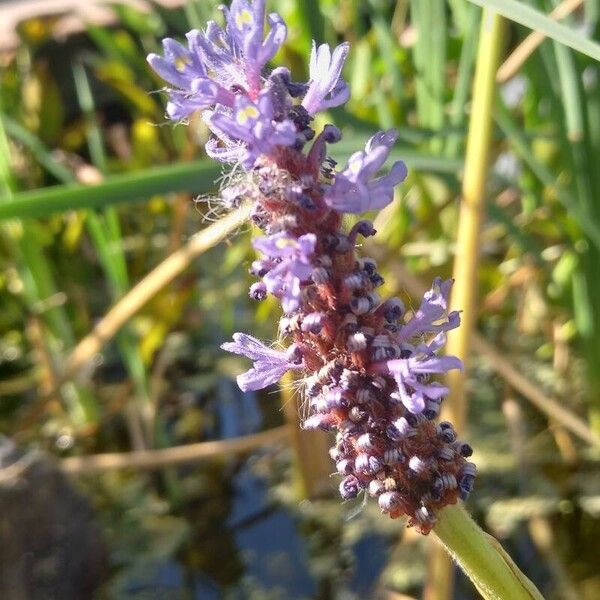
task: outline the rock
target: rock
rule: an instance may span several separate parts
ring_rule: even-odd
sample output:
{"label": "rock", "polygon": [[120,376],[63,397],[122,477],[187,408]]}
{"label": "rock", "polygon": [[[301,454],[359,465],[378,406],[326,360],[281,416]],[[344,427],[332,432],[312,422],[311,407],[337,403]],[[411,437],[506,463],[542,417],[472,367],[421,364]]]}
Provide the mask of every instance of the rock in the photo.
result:
{"label": "rock", "polygon": [[89,599],[106,578],[108,570],[107,550],[90,504],[73,486],[52,460],[35,451],[25,453],[17,449],[11,440],[0,436],[0,597],[4,600],[68,600]]}

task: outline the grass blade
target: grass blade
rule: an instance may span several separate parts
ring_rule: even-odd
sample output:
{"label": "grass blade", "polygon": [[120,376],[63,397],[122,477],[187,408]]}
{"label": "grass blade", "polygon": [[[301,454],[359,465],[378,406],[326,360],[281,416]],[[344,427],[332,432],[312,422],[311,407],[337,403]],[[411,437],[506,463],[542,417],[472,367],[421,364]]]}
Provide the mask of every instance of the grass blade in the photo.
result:
{"label": "grass blade", "polygon": [[49,173],[61,182],[68,182],[75,181],[71,171],[66,167],[54,160],[51,153],[38,138],[15,120],[5,114],[0,114],[0,120],[2,120],[7,135],[20,143],[29,150],[38,163]]}
{"label": "grass blade", "polygon": [[[468,98],[472,72],[477,46],[477,24],[480,18],[480,10],[473,6],[468,6],[467,21],[463,43],[460,56],[457,76],[454,93],[450,107],[449,116],[450,125],[454,127],[462,127],[466,118],[465,108]],[[460,149],[462,136],[452,135],[448,137],[445,152],[447,156],[453,157],[458,155]]]}
{"label": "grass blade", "polygon": [[304,0],[296,5],[303,26],[303,30],[308,33],[308,37],[319,43],[325,42],[324,21],[320,8],[320,4],[318,0]]}
{"label": "grass blade", "polygon": [[[445,3],[438,0],[411,0],[411,19],[418,31],[418,35],[414,50],[414,59],[416,70],[416,76],[415,80],[416,90],[417,109],[420,124],[435,129],[443,127],[445,118],[444,109],[446,47],[447,39],[447,24]],[[441,141],[433,140],[431,146],[434,151],[439,151],[441,147]]]}
{"label": "grass blade", "polygon": [[512,117],[499,99],[497,103],[495,117],[498,124],[505,134],[516,154],[527,163],[532,172],[546,186],[554,190],[556,197],[583,231],[589,236],[592,243],[600,249],[600,226],[583,211],[569,192],[557,184],[555,175],[542,163],[535,157],[521,131],[514,122]]}
{"label": "grass blade", "polygon": [[92,186],[69,184],[18,193],[13,195],[10,201],[0,204],[0,219],[33,217],[39,218],[67,210],[108,206],[117,203],[142,201],[155,194],[192,190],[196,193],[205,193],[214,188],[213,182],[220,172],[220,167],[207,161],[194,161],[153,168],[126,174],[109,177],[102,183]]}
{"label": "grass blade", "polygon": [[516,0],[468,0],[480,6],[489,8],[509,19],[533,30],[541,32],[550,38],[594,59],[600,61],[600,44],[585,37],[579,32],[565,25],[558,23],[543,13]]}

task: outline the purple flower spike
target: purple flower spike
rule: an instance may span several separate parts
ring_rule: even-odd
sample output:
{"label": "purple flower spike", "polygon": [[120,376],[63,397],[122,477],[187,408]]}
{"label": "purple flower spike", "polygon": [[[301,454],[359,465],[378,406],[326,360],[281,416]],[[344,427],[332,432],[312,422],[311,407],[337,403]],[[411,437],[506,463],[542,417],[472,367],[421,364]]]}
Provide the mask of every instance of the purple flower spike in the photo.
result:
{"label": "purple flower spike", "polygon": [[398,387],[397,397],[411,413],[418,414],[424,411],[426,404],[426,399],[439,400],[448,393],[448,388],[436,382],[427,383],[427,376],[436,373],[445,373],[453,369],[462,369],[462,362],[457,358],[452,356],[444,357],[429,356],[425,357],[414,356],[406,359],[396,359],[387,362],[387,368],[394,378]]}
{"label": "purple flower spike", "polygon": [[269,348],[256,338],[243,333],[234,333],[232,342],[226,342],[220,346],[224,350],[250,358],[254,363],[252,368],[237,377],[238,385],[242,391],[257,391],[277,382],[288,370],[302,368],[302,363],[295,362],[290,359],[290,353],[282,352]]}
{"label": "purple flower spike", "polygon": [[193,112],[217,106],[233,107],[236,94],[246,95],[253,100],[257,98],[261,88],[261,71],[285,40],[287,33],[286,26],[277,14],[269,15],[268,20],[271,27],[263,42],[263,34],[265,15],[265,0],[258,0],[253,3],[243,0],[233,0],[230,9],[223,7],[227,23],[226,32],[213,21],[208,23],[206,31],[192,30],[187,35],[189,49],[169,37],[163,41],[164,57],[154,54],[148,55],[148,61],[156,73],[175,88],[168,88],[169,98],[167,113],[171,119],[181,120]]}
{"label": "purple flower spike", "polygon": [[312,234],[306,234],[297,239],[285,232],[281,232],[268,237],[264,237],[253,240],[253,244],[255,248],[270,258],[280,260],[263,278],[267,290],[281,299],[284,312],[289,313],[298,309],[300,303],[301,283],[311,280],[313,266],[311,260],[316,244],[316,236]]}
{"label": "purple flower spike", "polygon": [[406,178],[406,166],[399,160],[387,169],[385,165],[398,135],[395,130],[378,132],[340,170],[327,145],[338,143],[343,133],[333,124],[322,125],[316,114],[347,101],[351,91],[341,75],[350,46],[312,45],[309,82],[294,82],[288,64],[266,72],[266,65],[286,38],[286,26],[275,13],[266,17],[266,0],[230,0],[223,8],[225,26],[210,21],[205,29],[188,32],[186,48],[173,40],[164,40],[164,57],[150,55],[149,62],[168,84],[167,115],[181,121],[197,110],[213,135],[206,144],[206,153],[218,161],[235,165],[221,193],[222,206],[231,210],[250,202],[249,220],[265,233],[253,242],[258,255],[248,270],[258,279],[249,289],[250,298],[261,301],[270,293],[280,301],[284,313],[279,322],[279,334],[289,342],[287,349],[272,347],[247,334],[237,333],[221,348],[252,359],[251,367],[236,378],[242,391],[259,390],[277,382],[289,370],[301,370],[308,411],[302,418],[302,428],[337,432],[330,454],[342,479],[339,492],[345,501],[362,493],[377,498],[381,510],[392,518],[408,516],[408,524],[427,536],[434,524],[436,512],[469,495],[476,471],[466,460],[474,450],[458,438],[450,423],[436,423],[447,388],[433,380],[435,376],[463,366],[455,356],[440,356],[448,331],[459,324],[459,313],[447,309],[451,283],[437,278],[408,323],[403,303],[395,297],[383,303],[376,291],[384,282],[373,259],[359,255],[357,240],[377,233],[368,219],[347,227],[344,214],[382,209],[392,201],[395,186]]}
{"label": "purple flower spike", "polygon": [[425,293],[423,299],[419,308],[410,321],[401,328],[398,337],[398,341],[404,341],[409,339],[414,336],[425,334],[437,333],[451,330],[459,326],[460,322],[460,315],[458,311],[453,311],[447,314],[450,291],[454,281],[451,279],[443,281],[439,277],[434,279],[432,287],[429,291]]}
{"label": "purple flower spike", "polygon": [[317,47],[313,40],[310,62],[309,73],[310,77],[308,90],[302,102],[302,106],[312,115],[318,112],[343,104],[349,99],[350,93],[348,84],[340,77],[349,49],[349,43],[343,43],[336,47],[332,54],[328,44],[323,44]]}
{"label": "purple flower spike", "polygon": [[334,182],[326,192],[325,201],[331,207],[341,212],[360,213],[370,210],[384,208],[393,200],[393,188],[404,180],[407,174],[406,166],[402,161],[398,161],[393,164],[388,174],[375,179],[371,179],[383,166],[397,137],[395,130],[390,130],[386,132],[380,132],[371,138],[367,143],[364,151],[356,152],[351,156],[345,169],[341,172],[336,174]]}

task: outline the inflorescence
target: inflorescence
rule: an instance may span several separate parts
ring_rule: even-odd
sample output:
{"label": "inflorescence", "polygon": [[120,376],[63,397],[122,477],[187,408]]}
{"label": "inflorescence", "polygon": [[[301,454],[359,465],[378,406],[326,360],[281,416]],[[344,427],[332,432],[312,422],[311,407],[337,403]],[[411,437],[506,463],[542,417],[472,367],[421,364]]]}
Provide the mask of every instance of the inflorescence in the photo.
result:
{"label": "inflorescence", "polygon": [[260,301],[270,293],[281,301],[284,314],[279,323],[280,338],[291,341],[286,350],[273,349],[246,333],[236,333],[223,349],[251,358],[253,367],[237,378],[241,390],[259,390],[277,382],[290,369],[304,375],[304,389],[310,411],[302,426],[338,432],[330,454],[341,477],[340,494],[345,501],[363,492],[377,499],[382,511],[394,518],[406,515],[409,523],[426,535],[434,525],[436,510],[469,496],[475,476],[475,465],[465,460],[473,453],[469,445],[458,440],[450,422],[435,423],[447,388],[430,377],[462,367],[458,358],[437,355],[445,342],[445,332],[459,326],[459,313],[447,311],[451,283],[437,278],[410,319],[398,297],[382,301],[376,290],[384,283],[373,258],[356,256],[357,238],[376,235],[372,222],[363,219],[346,232],[341,225],[344,213],[356,214],[385,207],[392,201],[394,187],[406,178],[406,165],[397,160],[386,174],[378,175],[396,140],[395,130],[378,133],[339,170],[326,147],[341,140],[341,130],[328,123],[317,136],[312,124],[316,114],[346,102],[351,92],[340,75],[350,47],[345,42],[334,49],[313,43],[308,83],[293,82],[289,68],[279,67],[267,73],[265,68],[286,39],[286,26],[278,14],[268,14],[265,34],[265,0],[233,0],[229,8],[224,7],[225,29],[211,20],[204,31],[194,30],[187,34],[187,48],[172,39],[164,39],[164,56],[149,55],[149,64],[168,84],[167,117],[180,122],[198,110],[213,136],[206,144],[207,155],[221,162],[242,166],[244,174],[220,191],[224,204],[232,208],[251,201],[253,222],[265,234],[252,242],[261,257],[250,266],[258,281],[250,287],[250,297]]}

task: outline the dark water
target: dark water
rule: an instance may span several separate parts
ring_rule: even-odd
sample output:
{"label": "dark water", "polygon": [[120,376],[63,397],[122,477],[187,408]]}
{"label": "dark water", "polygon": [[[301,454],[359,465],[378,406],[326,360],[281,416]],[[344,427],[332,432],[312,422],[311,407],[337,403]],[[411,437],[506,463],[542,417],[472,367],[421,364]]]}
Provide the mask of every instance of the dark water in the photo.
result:
{"label": "dark water", "polygon": [[190,574],[189,569],[180,563],[172,560],[159,564],[147,579],[138,581],[124,590],[127,596],[133,598],[173,598],[186,597],[205,600],[257,598],[277,598],[298,599],[324,597],[336,597],[343,589],[348,597],[367,597],[388,559],[389,541],[384,536],[366,533],[349,549],[352,566],[344,575],[342,580],[330,581],[325,586],[311,571],[309,550],[306,535],[300,531],[300,521],[283,507],[276,506],[269,500],[265,482],[247,466],[237,475],[231,510],[223,534],[232,536],[235,544],[235,556],[221,556],[222,561],[241,560],[243,571],[242,581],[225,590],[210,573],[198,571]]}
{"label": "dark water", "polygon": [[[220,505],[225,511],[213,510],[209,526],[199,524],[192,534],[194,546],[204,554],[215,553],[211,560],[202,561],[212,566],[204,570],[195,568],[184,560],[167,560],[120,590],[126,598],[190,598],[206,600],[259,598],[274,599],[338,598],[342,593],[344,598],[368,597],[389,557],[391,538],[366,531],[351,547],[341,547],[336,526],[324,529],[317,523],[309,522],[295,508],[276,501],[269,492],[271,482],[258,475],[253,464],[262,457],[260,451],[234,466],[224,466],[224,473],[219,473],[221,495],[198,500],[198,511],[206,511],[209,503]],[[219,402],[213,406],[217,418],[209,437],[222,439],[245,435],[259,430],[263,422],[262,400],[253,394],[242,394],[232,390],[226,382],[218,392]],[[195,519],[191,511],[185,516],[193,527]],[[323,558],[331,568],[323,568]]]}

